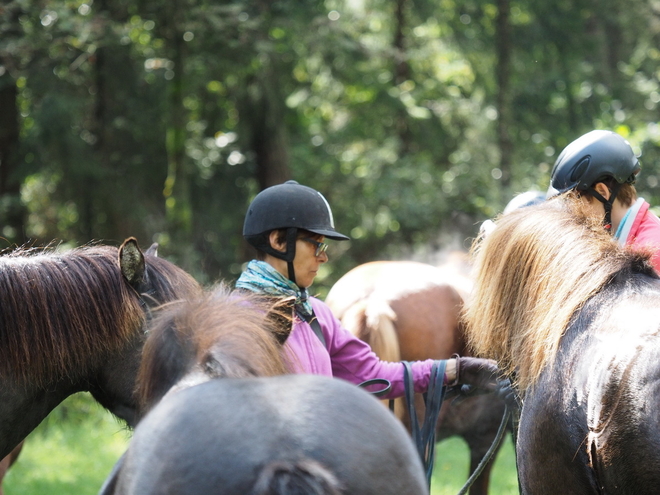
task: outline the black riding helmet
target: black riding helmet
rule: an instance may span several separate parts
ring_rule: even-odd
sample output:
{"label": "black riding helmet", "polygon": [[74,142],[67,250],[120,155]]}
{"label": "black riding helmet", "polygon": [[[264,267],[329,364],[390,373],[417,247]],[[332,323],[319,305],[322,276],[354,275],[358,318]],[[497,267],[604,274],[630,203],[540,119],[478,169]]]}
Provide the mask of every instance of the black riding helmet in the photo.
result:
{"label": "black riding helmet", "polygon": [[[298,229],[303,229],[326,237],[335,240],[349,240],[349,237],[340,233],[335,230],[332,212],[326,199],[317,191],[309,187],[301,185],[295,181],[291,180],[282,184],[269,187],[260,192],[254,199],[248,209],[244,222],[243,235],[247,242],[257,249],[283,260],[287,261],[290,280],[295,281],[295,276],[293,264]],[[287,245],[285,252],[277,251],[270,246],[269,237],[270,232],[277,229],[287,229],[286,239]]]}
{"label": "black riding helmet", "polygon": [[[611,228],[611,208],[621,185],[625,183],[633,184],[640,169],[640,164],[629,143],[620,135],[611,131],[601,130],[594,130],[580,137],[566,146],[557,159],[552,169],[550,186],[547,193],[549,198],[570,190],[587,191],[605,205],[605,228]],[[610,177],[614,178],[618,185],[611,192],[609,200],[607,200],[593,189],[593,185]]]}

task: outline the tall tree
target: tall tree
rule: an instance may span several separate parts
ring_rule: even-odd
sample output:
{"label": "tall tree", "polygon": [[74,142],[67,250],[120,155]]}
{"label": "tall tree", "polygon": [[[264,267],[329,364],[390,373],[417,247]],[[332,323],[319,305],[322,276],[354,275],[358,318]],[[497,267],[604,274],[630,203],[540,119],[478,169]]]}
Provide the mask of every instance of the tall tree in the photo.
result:
{"label": "tall tree", "polygon": [[[16,81],[6,72],[0,76],[0,227],[3,237],[13,243],[18,244],[25,242],[24,220],[25,210],[20,200],[20,187],[21,183],[18,170],[20,161],[19,152],[19,123],[17,105],[17,92]],[[5,65],[0,65],[4,70]]]}
{"label": "tall tree", "polygon": [[512,179],[511,174],[513,143],[510,135],[512,126],[512,103],[510,81],[511,40],[510,31],[510,0],[497,0],[497,13],[495,33],[495,43],[497,55],[496,75],[497,83],[497,91],[496,106],[498,114],[497,127],[497,134],[500,153],[500,167],[502,174],[502,187],[504,191],[508,192]]}

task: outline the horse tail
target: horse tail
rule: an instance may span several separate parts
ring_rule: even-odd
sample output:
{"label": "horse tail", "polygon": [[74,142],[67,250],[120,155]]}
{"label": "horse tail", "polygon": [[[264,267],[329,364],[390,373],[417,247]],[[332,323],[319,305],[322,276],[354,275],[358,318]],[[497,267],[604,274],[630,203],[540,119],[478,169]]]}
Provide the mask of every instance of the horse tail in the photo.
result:
{"label": "horse tail", "polygon": [[359,301],[348,308],[341,319],[343,326],[361,340],[367,342],[380,359],[386,361],[397,362],[401,360],[401,355],[397,332],[395,326],[396,315],[387,301],[371,297]]}
{"label": "horse tail", "polygon": [[309,459],[302,459],[297,461],[275,461],[268,464],[262,469],[252,490],[251,495],[296,495],[300,494],[311,495],[342,495],[342,486],[333,473],[316,461]]}

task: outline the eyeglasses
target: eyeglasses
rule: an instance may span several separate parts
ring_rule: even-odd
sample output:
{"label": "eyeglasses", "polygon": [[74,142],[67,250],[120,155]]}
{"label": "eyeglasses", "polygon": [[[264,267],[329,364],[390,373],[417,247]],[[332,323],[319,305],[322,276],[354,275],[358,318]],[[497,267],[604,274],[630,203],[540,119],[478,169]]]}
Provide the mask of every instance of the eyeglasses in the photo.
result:
{"label": "eyeglasses", "polygon": [[314,255],[314,256],[318,257],[319,256],[327,250],[328,246],[326,243],[313,240],[313,239],[305,237],[301,237],[300,240],[307,242],[315,246],[316,248]]}

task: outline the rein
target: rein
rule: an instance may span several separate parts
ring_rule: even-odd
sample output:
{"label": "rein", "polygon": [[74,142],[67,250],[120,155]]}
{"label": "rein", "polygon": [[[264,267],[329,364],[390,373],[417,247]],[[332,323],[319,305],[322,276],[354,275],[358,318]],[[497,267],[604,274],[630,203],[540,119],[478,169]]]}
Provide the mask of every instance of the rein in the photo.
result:
{"label": "rein", "polygon": [[512,413],[508,405],[505,405],[505,409],[502,420],[492,444],[473,473],[468,479],[462,489],[459,491],[458,495],[465,495],[476,479],[483,471],[486,466],[492,459],[498,446],[501,442],[506,431],[506,426],[512,417]]}
{"label": "rein", "polygon": [[404,369],[405,397],[411,424],[412,439],[421,458],[427,478],[427,482],[430,488],[435,449],[435,428],[441,407],[444,400],[447,387],[444,384],[446,360],[434,361],[431,370],[430,379],[427,392],[424,394],[426,409],[423,423],[420,428],[417,416],[414,400],[414,383],[411,363],[403,360]]}
{"label": "rein", "polygon": [[[436,425],[441,407],[446,395],[447,388],[444,383],[446,360],[438,360],[432,365],[429,385],[427,392],[423,394],[426,406],[424,420],[420,429],[416,411],[414,397],[414,387],[411,363],[403,360],[404,370],[405,399],[411,423],[411,432],[413,441],[421,458],[427,478],[428,485],[430,488],[434,462]],[[487,465],[492,459],[506,431],[506,427],[512,416],[509,405],[505,405],[505,410],[499,427],[492,444],[475,470],[458,493],[458,495],[465,495],[476,479],[483,471]],[[465,385],[459,389],[461,394],[469,394],[471,387]]]}

